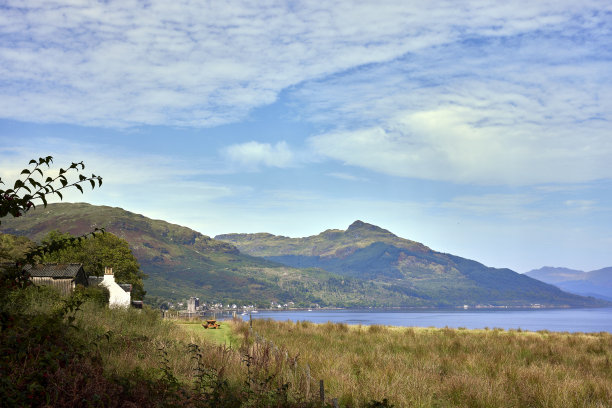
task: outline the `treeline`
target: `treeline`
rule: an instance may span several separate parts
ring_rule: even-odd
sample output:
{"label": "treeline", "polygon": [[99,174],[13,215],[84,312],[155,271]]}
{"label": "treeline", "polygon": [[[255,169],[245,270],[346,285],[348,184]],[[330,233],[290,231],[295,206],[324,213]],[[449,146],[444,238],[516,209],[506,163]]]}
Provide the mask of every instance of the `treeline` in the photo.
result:
{"label": "treeline", "polygon": [[[106,265],[112,267],[115,278],[119,283],[128,283],[132,285],[132,300],[142,300],[146,293],[143,282],[146,276],[142,271],[138,262],[126,241],[106,231],[81,240],[70,246],[66,246],[56,251],[45,253],[41,256],[35,258],[36,263],[81,263],[86,273],[92,276],[103,276]],[[24,237],[19,237],[0,233],[0,262],[13,262],[23,257],[26,252],[34,248],[37,244]],[[56,230],[48,233],[41,241],[41,245],[52,246],[75,237],[68,233],[62,233]]]}

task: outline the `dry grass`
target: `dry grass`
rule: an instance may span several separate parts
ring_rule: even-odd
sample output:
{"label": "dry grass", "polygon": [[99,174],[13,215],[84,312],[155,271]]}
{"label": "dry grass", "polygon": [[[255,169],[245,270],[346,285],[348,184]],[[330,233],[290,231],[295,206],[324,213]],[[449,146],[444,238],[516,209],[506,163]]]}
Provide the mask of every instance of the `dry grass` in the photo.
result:
{"label": "dry grass", "polygon": [[[162,383],[174,382],[169,378],[174,378],[186,389],[198,388],[198,373],[206,372],[206,391],[212,393],[217,380],[226,384],[223,388],[224,400],[211,406],[288,407],[308,407],[316,405],[316,394],[305,394],[311,387],[311,379],[286,350],[264,341],[254,341],[249,336],[239,335],[242,329],[249,331],[245,324],[224,321],[221,330],[205,330],[198,321],[161,320],[158,312],[151,310],[111,310],[91,304],[84,304],[80,313],[78,321],[80,341],[86,344],[94,344],[103,362],[105,376],[123,381],[131,378],[153,382],[165,377]],[[180,406],[210,406],[206,405],[189,405],[180,400]]]}
{"label": "dry grass", "polygon": [[[85,304],[79,324],[83,341],[95,343],[104,362],[105,375],[117,378],[128,378],[135,373],[141,378],[158,378],[164,358],[170,371],[185,385],[194,382],[194,360],[186,345],[198,344],[206,367],[216,371],[243,400],[253,393],[258,395],[259,406],[267,406],[266,395],[275,396],[289,383],[288,398],[294,401],[316,401],[318,394],[318,379],[325,381],[328,402],[335,397],[343,407],[363,407],[372,401],[387,399],[397,407],[612,407],[612,335],[606,333],[582,334],[488,330],[398,328],[381,326],[349,326],[345,324],[319,324],[253,320],[254,330],[250,331],[247,323],[240,321],[224,322],[222,331],[203,330],[199,324],[160,320],[155,311],[112,311]],[[244,383],[250,390],[245,395]]]}
{"label": "dry grass", "polygon": [[307,366],[313,378],[324,379],[329,396],[337,397],[343,406],[361,406],[370,401],[386,399],[397,407],[612,407],[612,335],[607,333],[581,334],[486,330],[394,328],[381,326],[350,326],[330,323],[318,325],[306,322],[280,322],[257,320],[253,323],[255,332],[293,355],[299,355],[299,364],[303,367]]}
{"label": "dry grass", "polygon": [[199,346],[211,367],[223,367],[226,376],[239,378],[241,371],[241,357],[236,347],[229,350],[231,344],[226,345],[207,338],[205,331],[199,324],[192,324],[193,328],[188,328],[176,321],[160,319],[159,312],[152,310],[139,310],[133,309],[123,310],[100,308],[92,304],[84,304],[77,324],[82,328],[79,335],[86,336],[83,341],[96,344],[104,362],[105,374],[112,376],[124,376],[134,372],[147,376],[148,372],[152,378],[157,375],[164,355],[168,362],[168,366],[179,380],[188,381],[193,378],[194,370],[193,354],[188,351],[188,344],[195,344]]}

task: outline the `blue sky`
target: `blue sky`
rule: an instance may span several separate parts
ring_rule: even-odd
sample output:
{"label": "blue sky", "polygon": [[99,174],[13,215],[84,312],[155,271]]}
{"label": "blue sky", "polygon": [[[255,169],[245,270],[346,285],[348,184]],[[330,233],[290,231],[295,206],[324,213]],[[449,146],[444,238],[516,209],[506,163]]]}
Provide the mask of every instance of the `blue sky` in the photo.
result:
{"label": "blue sky", "polygon": [[233,232],[268,232],[290,236],[309,236],[330,228],[344,229],[358,218],[439,250],[522,272],[546,265],[591,270],[612,265],[612,125],[612,5],[605,1],[384,1],[368,2],[346,1],[309,2],[281,1],[14,1],[0,1],[0,178],[11,181],[30,158],[53,154],[58,165],[84,160],[88,171],[104,176],[104,188],[81,195],[72,192],[65,200],[115,206],[190,227],[208,235]]}

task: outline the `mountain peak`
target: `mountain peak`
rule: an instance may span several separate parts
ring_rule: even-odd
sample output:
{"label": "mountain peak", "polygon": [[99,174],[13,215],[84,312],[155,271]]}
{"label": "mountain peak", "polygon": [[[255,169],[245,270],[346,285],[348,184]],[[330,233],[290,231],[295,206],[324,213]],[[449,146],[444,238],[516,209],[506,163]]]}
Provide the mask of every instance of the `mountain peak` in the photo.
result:
{"label": "mountain peak", "polygon": [[394,235],[389,231],[375,225],[364,222],[360,220],[357,220],[351,224],[345,232],[352,232],[365,231],[381,233]]}

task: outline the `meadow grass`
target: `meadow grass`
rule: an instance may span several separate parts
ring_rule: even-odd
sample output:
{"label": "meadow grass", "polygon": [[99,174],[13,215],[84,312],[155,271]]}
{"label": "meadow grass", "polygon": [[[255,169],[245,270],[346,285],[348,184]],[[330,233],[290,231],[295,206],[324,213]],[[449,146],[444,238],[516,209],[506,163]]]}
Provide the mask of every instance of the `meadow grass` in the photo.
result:
{"label": "meadow grass", "polygon": [[204,329],[202,326],[202,320],[196,319],[190,321],[178,320],[172,321],[181,329],[196,336],[203,341],[219,345],[225,345],[229,347],[236,348],[240,345],[239,340],[233,332],[231,326],[224,322],[220,322],[220,327],[216,329]]}
{"label": "meadow grass", "polygon": [[291,354],[299,356],[299,365],[307,365],[313,378],[325,380],[328,397],[337,397],[343,406],[362,406],[372,400],[381,401],[385,399],[399,407],[612,407],[612,337],[609,333],[575,334],[570,333],[507,331],[501,329],[481,330],[388,327],[382,326],[351,326],[344,324],[314,324],[307,322],[279,322],[268,320],[255,320],[253,326],[256,333]]}
{"label": "meadow grass", "polygon": [[264,342],[237,342],[231,329],[223,322],[221,330],[206,330],[197,322],[180,322],[162,319],[159,312],[151,309],[113,309],[79,292],[65,298],[52,289],[43,287],[28,287],[9,292],[10,299],[1,303],[0,354],[0,398],[2,406],[105,407],[238,407],[272,407],[305,408],[319,406],[315,399],[306,399],[296,384],[302,384],[304,376],[287,353]]}
{"label": "meadow grass", "polygon": [[[163,320],[156,310],[117,310],[87,301],[71,311],[56,314],[71,302],[48,290],[29,288],[14,295],[6,311],[19,310],[0,337],[0,347],[5,355],[0,366],[4,388],[11,386],[7,395],[20,405],[32,397],[50,406],[76,406],[74,401],[85,401],[92,406],[280,407],[319,407],[319,380],[324,380],[327,407],[335,397],[342,407],[482,407],[612,407],[612,335],[605,333],[581,334],[518,331],[417,328],[281,322],[255,319],[252,328],[240,319],[222,322],[220,330],[203,329],[200,321]],[[35,384],[39,393],[19,395],[30,390]],[[54,316],[64,316],[61,325]]]}
{"label": "meadow grass", "polygon": [[112,310],[87,302],[81,308],[77,323],[80,329],[77,335],[84,344],[94,345],[101,358],[106,376],[122,380],[134,378],[151,382],[177,382],[183,390],[195,390],[195,400],[202,397],[211,398],[217,393],[223,392],[222,398],[216,402],[211,400],[209,405],[193,404],[191,400],[178,400],[176,406],[200,406],[297,407],[319,406],[314,394],[308,396],[302,391],[310,389],[310,378],[284,349],[280,349],[265,341],[252,341],[239,334],[241,328],[247,330],[247,326],[231,321],[222,321],[220,329],[203,329],[200,320],[161,319],[159,312],[149,309]]}
{"label": "meadow grass", "polygon": [[188,348],[189,344],[196,344],[205,355],[207,363],[210,367],[223,367],[225,375],[235,378],[240,377],[240,353],[229,346],[237,343],[228,327],[220,330],[206,330],[196,321],[191,322],[161,319],[159,312],[149,309],[140,310],[134,309],[125,310],[102,308],[89,302],[82,306],[82,311],[77,322],[81,329],[79,335],[85,343],[95,344],[103,357],[106,374],[124,376],[135,371],[149,373],[153,376],[158,373],[163,357],[167,360],[168,367],[179,380],[189,382],[194,373],[194,364],[193,357]]}
{"label": "meadow grass", "polygon": [[216,369],[237,392],[245,380],[260,391],[273,393],[290,383],[296,400],[316,400],[318,396],[318,380],[324,380],[328,404],[335,397],[343,407],[359,407],[386,399],[397,407],[612,407],[612,335],[605,333],[561,333],[544,331],[536,332],[497,329],[483,330],[390,327],[377,325],[367,326],[352,326],[344,324],[253,320],[253,332],[242,320],[223,321],[220,330],[203,329],[199,320],[161,320],[156,311],[110,310],[86,304],[80,322],[91,342],[96,343],[104,357],[105,373],[114,376],[128,376],[132,373],[152,378],[159,374],[162,353],[172,374],[187,385],[193,383],[194,361],[186,346],[197,343],[208,367]]}

